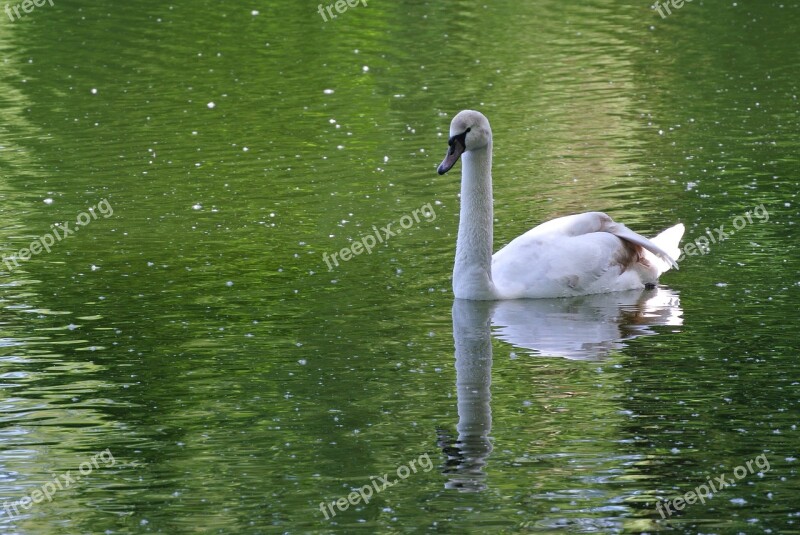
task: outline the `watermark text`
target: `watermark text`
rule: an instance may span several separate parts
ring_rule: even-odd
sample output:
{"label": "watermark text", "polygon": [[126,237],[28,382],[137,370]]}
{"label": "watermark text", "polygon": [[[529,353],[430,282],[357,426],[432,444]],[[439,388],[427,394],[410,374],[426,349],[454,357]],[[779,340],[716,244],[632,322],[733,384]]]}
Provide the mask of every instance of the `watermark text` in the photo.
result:
{"label": "watermark text", "polygon": [[727,231],[724,224],[714,229],[706,228],[706,235],[697,237],[694,241],[687,242],[681,249],[681,253],[677,261],[679,263],[683,261],[686,256],[695,256],[699,254],[703,255],[708,254],[711,248],[711,244],[718,244],[728,239],[735,234],[735,232],[743,229],[749,224],[754,224],[754,218],[759,222],[767,222],[770,214],[763,203],[753,209],[735,217],[732,221],[731,225],[733,229],[729,227]]}
{"label": "watermark text", "polygon": [[68,489],[78,482],[82,476],[88,476],[96,469],[100,467],[98,460],[103,462],[103,467],[112,467],[116,462],[109,448],[94,455],[88,460],[81,463],[78,469],[79,474],[75,474],[71,471],[55,476],[52,481],[47,482],[37,489],[17,501],[10,502],[6,501],[3,505],[4,512],[11,518],[17,517],[20,513],[20,508],[24,511],[30,509],[34,504],[38,504],[44,501],[50,502],[58,491]]}
{"label": "watermark text", "polygon": [[696,504],[699,500],[703,505],[707,499],[713,498],[714,494],[729,486],[733,486],[735,482],[756,473],[755,465],[758,469],[760,475],[771,470],[770,464],[765,455],[761,454],[754,459],[749,460],[743,465],[735,467],[733,471],[733,477],[728,477],[724,474],[720,476],[708,477],[706,483],[699,485],[692,491],[686,492],[683,496],[657,503],[656,509],[664,520],[676,511],[681,511],[688,505]]}
{"label": "watermark text", "polygon": [[320,501],[319,508],[327,520],[337,515],[335,508],[342,512],[346,511],[352,504],[354,506],[363,501],[364,504],[368,504],[373,495],[393,486],[403,480],[409,477],[412,473],[417,474],[417,464],[424,472],[428,472],[433,468],[433,464],[427,452],[418,457],[418,459],[409,461],[408,466],[402,465],[396,469],[396,474],[399,479],[394,479],[390,481],[389,474],[385,474],[382,476],[371,476],[371,482],[349,493],[347,497],[342,497],[328,503]]}
{"label": "watermark text", "polygon": [[[20,3],[16,4],[6,4],[4,9],[11,22],[18,20],[24,15],[20,14],[20,8],[25,15],[26,15],[32,12],[35,7],[41,7],[47,3],[52,7],[54,4],[53,0],[24,0]],[[14,17],[16,14],[16,20]]]}
{"label": "watermark text", "polygon": [[[347,11],[348,8],[355,7],[360,3],[366,7],[368,2],[365,0],[336,0],[335,2],[326,6],[322,4],[319,4],[318,11],[324,22],[328,22],[329,18],[333,19],[337,18],[337,15],[333,13],[334,8],[337,13],[342,14]],[[326,17],[325,11],[327,11],[328,17]]]}
{"label": "watermark text", "polygon": [[[656,1],[653,8],[658,11],[662,19],[666,18],[667,16],[672,14],[670,7],[677,9],[675,10],[682,8],[686,2],[690,3],[694,0],[666,0],[662,6],[659,0]],[[664,9],[666,9],[666,14],[664,13]]]}
{"label": "watermark text", "polygon": [[96,207],[91,207],[86,211],[78,214],[74,227],[70,229],[70,222],[58,223],[51,224],[51,231],[36,239],[27,247],[20,249],[17,253],[13,254],[9,257],[4,256],[2,260],[9,272],[20,266],[19,261],[27,261],[34,255],[40,254],[43,250],[49,253],[55,244],[77,233],[80,229],[98,218],[98,212],[105,218],[113,216],[113,209],[107,199],[103,199],[98,203]]}
{"label": "watermark text", "polygon": [[349,247],[345,247],[329,256],[328,253],[323,253],[323,259],[328,267],[328,271],[332,271],[334,266],[339,267],[339,258],[344,262],[365,252],[369,255],[377,244],[382,244],[390,238],[400,234],[403,229],[409,229],[424,218],[428,222],[434,221],[437,217],[432,205],[428,203],[421,207],[413,210],[411,214],[403,215],[397,223],[391,223],[379,228],[373,224],[372,228],[374,232],[363,236],[358,240],[353,241]]}

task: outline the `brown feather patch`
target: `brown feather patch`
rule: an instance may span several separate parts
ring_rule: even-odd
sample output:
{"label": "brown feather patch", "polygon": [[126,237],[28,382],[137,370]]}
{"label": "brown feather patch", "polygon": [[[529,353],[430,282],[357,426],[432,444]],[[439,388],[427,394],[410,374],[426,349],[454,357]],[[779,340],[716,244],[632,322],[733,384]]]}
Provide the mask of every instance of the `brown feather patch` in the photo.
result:
{"label": "brown feather patch", "polygon": [[621,273],[623,273],[630,268],[636,263],[639,263],[649,268],[650,264],[644,254],[644,249],[640,246],[623,239],[621,239],[623,247],[619,249],[613,260],[614,263],[618,264],[621,268]]}

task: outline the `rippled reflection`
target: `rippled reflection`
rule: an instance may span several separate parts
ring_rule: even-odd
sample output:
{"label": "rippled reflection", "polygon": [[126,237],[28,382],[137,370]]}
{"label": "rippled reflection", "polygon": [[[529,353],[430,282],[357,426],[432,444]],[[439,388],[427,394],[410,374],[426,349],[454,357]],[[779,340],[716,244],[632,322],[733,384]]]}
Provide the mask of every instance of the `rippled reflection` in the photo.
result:
{"label": "rippled reflection", "polygon": [[656,290],[638,290],[561,299],[517,300],[492,302],[455,299],[452,307],[458,415],[456,440],[441,428],[438,432],[438,442],[447,459],[444,471],[448,478],[445,488],[479,492],[487,487],[485,464],[492,451],[491,431],[492,425],[491,397],[492,347],[492,331],[500,339],[518,347],[531,350],[535,355],[586,360],[600,359],[625,346],[625,342],[640,336],[658,335],[655,326],[681,326],[682,314],[677,293],[659,286]]}
{"label": "rippled reflection", "polygon": [[497,337],[516,346],[530,350],[537,355],[592,360],[601,358],[613,351],[622,349],[627,341],[638,337],[659,334],[651,327],[660,326],[679,326],[683,323],[678,294],[668,288],[660,287],[654,290],[644,291],[637,290],[586,296],[570,299],[517,300],[500,302],[492,309],[491,318]]}

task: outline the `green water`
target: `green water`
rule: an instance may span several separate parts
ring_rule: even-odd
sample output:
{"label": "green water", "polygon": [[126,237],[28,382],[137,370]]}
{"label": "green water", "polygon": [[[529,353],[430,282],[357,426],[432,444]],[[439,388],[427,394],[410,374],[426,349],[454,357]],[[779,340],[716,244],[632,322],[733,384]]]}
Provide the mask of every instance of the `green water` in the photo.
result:
{"label": "green water", "polygon": [[[324,22],[316,4],[54,0],[12,21],[0,10],[0,387],[0,532],[11,534],[138,533],[795,533],[800,532],[798,310],[800,306],[800,260],[795,250],[800,136],[800,6],[795,2],[689,1],[664,19],[644,1],[398,2],[371,0]],[[491,119],[495,141],[495,249],[548,217],[599,209],[647,236],[680,221],[687,225],[686,244],[722,227],[727,239],[685,259],[654,291],[547,303],[455,304],[449,287],[458,220],[458,171],[438,177],[451,117],[462,108],[480,109]],[[329,270],[325,258],[389,224],[403,231]],[[733,484],[664,518],[655,508],[721,476]],[[368,502],[348,493],[370,487]],[[30,248],[51,239],[50,251]]]}

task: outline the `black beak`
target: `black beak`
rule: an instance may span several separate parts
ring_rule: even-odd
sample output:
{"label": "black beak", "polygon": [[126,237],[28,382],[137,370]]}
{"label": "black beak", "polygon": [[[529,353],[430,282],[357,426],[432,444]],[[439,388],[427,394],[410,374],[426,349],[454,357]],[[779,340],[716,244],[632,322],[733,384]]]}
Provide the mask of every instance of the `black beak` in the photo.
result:
{"label": "black beak", "polygon": [[448,141],[449,149],[445,158],[438,168],[438,174],[442,175],[449,171],[455,164],[466,149],[465,146],[465,140],[467,132],[450,137]]}

